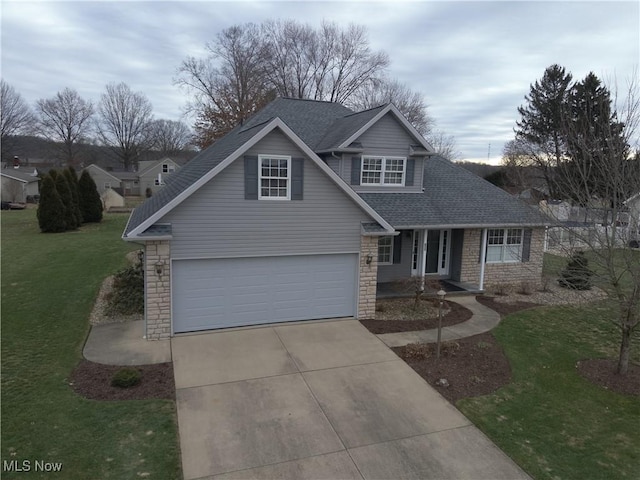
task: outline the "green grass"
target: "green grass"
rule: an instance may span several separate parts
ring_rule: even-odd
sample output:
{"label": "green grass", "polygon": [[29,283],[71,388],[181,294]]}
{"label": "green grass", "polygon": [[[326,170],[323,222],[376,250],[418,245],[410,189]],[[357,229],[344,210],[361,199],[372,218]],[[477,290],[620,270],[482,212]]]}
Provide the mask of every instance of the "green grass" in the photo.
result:
{"label": "green grass", "polygon": [[[611,303],[603,302],[585,308],[551,307],[524,311],[507,317],[493,332],[508,356],[513,372],[513,382],[492,395],[462,400],[457,406],[500,447],[536,479],[640,479],[640,427],[640,400],[636,397],[617,394],[583,380],[576,372],[576,362],[584,358],[617,357],[619,333],[609,320],[616,310]],[[638,361],[637,347],[640,335],[635,335],[635,356],[632,360]]]}
{"label": "green grass", "polygon": [[81,357],[82,348],[89,330],[88,318],[102,279],[126,265],[124,254],[134,247],[119,239],[128,215],[107,215],[101,224],[84,226],[78,231],[59,234],[39,234],[34,209],[4,212],[0,215],[2,230],[2,345],[1,349],[2,369],[2,437],[1,460],[35,461],[62,462],[62,473],[56,474],[31,471],[27,473],[3,473],[2,478],[53,478],[78,479],[181,478],[174,402],[161,400],[109,402],[93,401],[77,396],[68,385],[68,376]]}

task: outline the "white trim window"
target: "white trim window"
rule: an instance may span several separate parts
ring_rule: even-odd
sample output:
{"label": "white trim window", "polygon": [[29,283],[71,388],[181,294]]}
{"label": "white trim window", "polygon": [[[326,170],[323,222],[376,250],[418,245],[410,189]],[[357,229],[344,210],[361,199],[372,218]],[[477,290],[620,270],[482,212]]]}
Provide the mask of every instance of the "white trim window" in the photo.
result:
{"label": "white trim window", "polygon": [[393,258],[393,236],[381,236],[378,240],[378,264],[392,264]]}
{"label": "white trim window", "polygon": [[287,156],[267,155],[259,155],[259,170],[258,174],[259,188],[259,199],[282,200],[290,200],[291,194],[291,157]]}
{"label": "white trim window", "polygon": [[111,188],[111,183],[109,182],[104,182],[104,189],[111,189],[112,187]]}
{"label": "white trim window", "polygon": [[486,263],[513,263],[522,261],[523,243],[523,229],[511,229],[489,229],[487,233],[487,244]]}
{"label": "white trim window", "polygon": [[361,166],[361,185],[374,185],[397,186],[404,186],[405,181],[406,161],[406,157],[363,156]]}
{"label": "white trim window", "polygon": [[167,164],[162,164],[162,173],[172,173],[175,171],[175,167],[173,165]]}

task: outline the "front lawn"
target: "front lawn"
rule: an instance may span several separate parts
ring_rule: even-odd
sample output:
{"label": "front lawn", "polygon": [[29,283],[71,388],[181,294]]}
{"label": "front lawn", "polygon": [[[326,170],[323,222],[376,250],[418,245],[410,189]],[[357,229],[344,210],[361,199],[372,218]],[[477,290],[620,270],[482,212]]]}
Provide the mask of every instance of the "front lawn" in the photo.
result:
{"label": "front lawn", "polygon": [[[30,461],[31,471],[27,473],[3,472],[3,478],[61,478],[68,479],[181,478],[174,402],[165,400],[140,400],[109,402],[87,400],[75,394],[69,385],[69,375],[82,357],[82,348],[89,329],[88,319],[94,299],[104,278],[126,265],[124,254],[133,247],[119,240],[128,215],[107,215],[102,224],[84,226],[78,231],[59,234],[39,234],[34,208],[22,211],[2,211],[2,349],[2,440],[1,461]],[[62,463],[62,471],[58,474],[35,471],[35,461]]]}
{"label": "front lawn", "polygon": [[[605,301],[583,307],[547,307],[523,311],[509,316],[492,332],[505,351],[511,365],[513,382],[493,394],[459,401],[456,405],[500,447],[536,479],[608,479],[637,478],[640,471],[640,427],[640,399],[636,396],[621,395],[592,384],[577,374],[576,365],[582,358],[617,357],[619,336],[609,317],[615,314],[615,305]],[[639,361],[640,332],[636,332],[632,353],[632,361]]]}

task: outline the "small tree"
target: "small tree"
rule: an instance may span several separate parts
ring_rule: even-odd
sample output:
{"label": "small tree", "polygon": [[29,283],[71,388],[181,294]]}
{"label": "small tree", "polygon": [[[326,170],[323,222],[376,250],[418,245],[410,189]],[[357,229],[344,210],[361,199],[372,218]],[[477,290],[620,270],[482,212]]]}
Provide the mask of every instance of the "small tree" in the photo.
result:
{"label": "small tree", "polygon": [[78,226],[78,220],[74,214],[73,203],[70,189],[66,178],[64,174],[58,173],[55,179],[55,187],[62,201],[65,221],[67,230],[75,230]]}
{"label": "small tree", "polygon": [[86,223],[93,222],[101,222],[102,218],[103,210],[102,202],[95,183],[89,173],[85,169],[81,175],[78,184],[78,189],[80,209],[82,221]]}
{"label": "small tree", "polygon": [[573,254],[566,267],[560,274],[559,284],[564,287],[567,288],[579,290],[590,290],[592,286],[591,278],[594,272],[588,268],[588,260],[583,251],[578,251]]}
{"label": "small tree", "polygon": [[75,171],[72,166],[70,166],[63,171],[64,175],[67,180],[71,195],[72,201],[71,207],[78,227],[82,222],[82,215],[79,204],[78,181],[77,175]]}
{"label": "small tree", "polygon": [[40,190],[40,200],[37,212],[37,216],[41,232],[46,233],[54,233],[66,231],[66,224],[64,214],[64,205],[57,191],[52,177],[48,175],[44,177]]}

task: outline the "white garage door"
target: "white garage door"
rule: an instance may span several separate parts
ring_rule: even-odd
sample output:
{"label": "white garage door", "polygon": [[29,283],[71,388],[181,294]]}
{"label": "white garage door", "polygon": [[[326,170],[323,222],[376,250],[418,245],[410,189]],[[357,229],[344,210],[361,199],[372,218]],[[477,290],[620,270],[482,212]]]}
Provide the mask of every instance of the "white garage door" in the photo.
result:
{"label": "white garage door", "polygon": [[356,306],[357,254],[336,255],[290,256],[200,260],[175,260],[172,264],[172,304],[173,328],[175,333],[276,322],[354,316]]}

